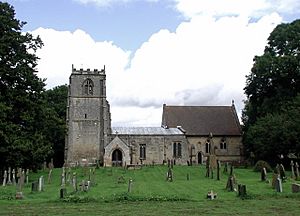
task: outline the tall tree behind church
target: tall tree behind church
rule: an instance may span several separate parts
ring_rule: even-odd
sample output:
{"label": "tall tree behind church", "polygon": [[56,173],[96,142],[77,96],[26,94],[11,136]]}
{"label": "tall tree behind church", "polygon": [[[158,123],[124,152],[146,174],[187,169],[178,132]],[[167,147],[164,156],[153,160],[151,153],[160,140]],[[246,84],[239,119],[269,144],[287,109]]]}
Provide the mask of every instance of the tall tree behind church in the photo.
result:
{"label": "tall tree behind church", "polygon": [[299,153],[300,147],[299,139],[300,135],[300,63],[300,19],[290,23],[278,25],[269,36],[267,45],[262,56],[255,56],[251,73],[247,76],[246,87],[244,88],[247,98],[242,118],[244,125],[244,142],[247,152],[253,152],[257,159],[266,159],[274,162],[280,154],[286,155],[290,152]]}
{"label": "tall tree behind church", "polygon": [[46,138],[41,127],[48,111],[43,108],[44,103],[42,98],[42,94],[45,84],[36,74],[36,69],[38,57],[35,55],[36,50],[42,47],[42,40],[38,37],[33,37],[30,33],[21,33],[22,27],[27,23],[16,20],[14,8],[9,4],[0,2],[0,100],[0,167],[16,166],[36,169],[39,164],[52,153],[51,144]]}

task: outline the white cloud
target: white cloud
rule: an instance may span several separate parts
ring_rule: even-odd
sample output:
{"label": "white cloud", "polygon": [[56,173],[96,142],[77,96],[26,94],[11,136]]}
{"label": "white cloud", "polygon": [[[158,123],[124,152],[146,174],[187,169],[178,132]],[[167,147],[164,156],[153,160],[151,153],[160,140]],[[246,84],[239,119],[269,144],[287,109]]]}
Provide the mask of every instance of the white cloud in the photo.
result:
{"label": "white cloud", "polygon": [[268,13],[273,13],[271,12],[294,14],[300,12],[300,0],[173,0],[176,4],[176,9],[184,15],[189,18],[201,14],[201,15],[206,14],[217,16],[232,15],[239,15],[255,17],[260,17]]}
{"label": "white cloud", "polygon": [[245,84],[245,75],[249,73],[253,63],[253,57],[263,53],[267,38],[273,29],[282,20],[278,14],[273,13],[250,23],[248,18],[244,16],[213,18],[209,16],[194,16],[189,21],[181,23],[175,31],[161,30],[150,37],[134,54],[130,60],[130,53],[116,46],[111,42],[96,42],[88,34],[81,30],[73,32],[64,32],[40,28],[32,32],[40,35],[46,45],[37,53],[41,58],[38,68],[41,77],[47,77],[48,88],[61,84],[67,83],[71,70],[72,63],[77,67],[101,69],[105,63],[107,70],[107,91],[108,99],[111,105],[112,118],[114,126],[127,125],[160,125],[163,103],[178,105],[230,105],[232,99],[234,99],[238,109],[242,109],[243,91]]}

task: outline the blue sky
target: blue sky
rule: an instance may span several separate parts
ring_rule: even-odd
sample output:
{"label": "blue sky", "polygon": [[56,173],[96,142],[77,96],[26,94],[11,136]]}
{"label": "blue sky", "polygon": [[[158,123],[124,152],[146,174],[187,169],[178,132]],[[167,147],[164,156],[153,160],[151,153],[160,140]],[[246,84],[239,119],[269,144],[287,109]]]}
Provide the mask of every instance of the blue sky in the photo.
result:
{"label": "blue sky", "polygon": [[154,33],[162,29],[168,29],[173,32],[179,24],[185,19],[179,12],[175,10],[175,4],[167,0],[155,2],[143,1],[143,0],[130,3],[119,2],[114,4],[101,7],[92,3],[82,4],[76,1],[68,0],[11,0],[6,2],[8,2],[14,5],[18,19],[26,21],[25,31],[29,30],[31,31],[39,27],[50,28],[63,31],[65,30],[74,31],[77,29],[81,29],[89,33],[95,40],[102,41],[112,41],[117,45],[128,50],[135,50]]}
{"label": "blue sky", "polygon": [[245,97],[243,89],[246,81],[245,76],[250,73],[254,56],[262,54],[269,35],[276,26],[283,22],[290,22],[300,17],[300,0],[294,0],[8,0],[16,9],[17,18],[28,23],[23,30],[31,32],[35,36],[39,35],[44,43],[44,47],[36,52],[40,59],[37,66],[39,77],[46,78],[47,88],[68,83],[72,63],[77,68],[94,68],[101,69],[106,64],[107,84],[107,98],[111,104],[112,122],[114,126],[160,126],[162,110],[162,104],[175,105],[230,105],[233,99],[240,117]]}

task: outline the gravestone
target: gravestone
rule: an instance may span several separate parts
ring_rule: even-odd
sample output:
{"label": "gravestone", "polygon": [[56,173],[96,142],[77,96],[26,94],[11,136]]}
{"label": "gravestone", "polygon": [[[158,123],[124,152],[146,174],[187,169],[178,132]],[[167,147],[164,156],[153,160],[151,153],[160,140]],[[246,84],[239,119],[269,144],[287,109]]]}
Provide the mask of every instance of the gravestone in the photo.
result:
{"label": "gravestone", "polygon": [[43,171],[46,171],[47,167],[47,162],[45,160],[43,163]]}
{"label": "gravestone", "polygon": [[119,176],[117,180],[117,183],[119,184],[123,183],[121,184],[125,183],[125,178],[123,176]]}
{"label": "gravestone", "polygon": [[168,161],[168,168],[170,168],[170,163],[171,165],[170,160],[171,159],[166,160]]}
{"label": "gravestone", "polygon": [[246,185],[238,184],[238,196],[243,197],[247,195],[246,190]]}
{"label": "gravestone", "polygon": [[22,168],[18,168],[17,171],[16,179],[16,183],[19,183],[22,171]]}
{"label": "gravestone", "polygon": [[173,172],[171,168],[169,168],[167,174],[167,181],[172,182],[173,180]]}
{"label": "gravestone", "polygon": [[60,197],[61,199],[65,198],[65,197],[67,193],[67,192],[66,188],[61,188],[60,191]]}
{"label": "gravestone", "polygon": [[8,185],[12,184],[11,177],[11,167],[9,167],[8,170],[8,179],[7,183]]}
{"label": "gravestone", "polygon": [[228,163],[227,161],[224,165],[224,170],[223,171],[224,173],[228,173]]}
{"label": "gravestone", "polygon": [[15,185],[16,185],[16,174],[15,176],[16,172],[15,174],[15,169],[13,169],[12,172],[12,184]]}
{"label": "gravestone", "polygon": [[191,180],[190,179],[190,175],[191,174],[187,173],[187,181]]}
{"label": "gravestone", "polygon": [[65,174],[66,176],[65,171],[65,167],[63,167],[61,177],[61,187],[65,187],[65,182],[66,184],[65,179]]}
{"label": "gravestone", "polygon": [[292,183],[292,193],[296,193],[300,192],[300,184],[294,183]]}
{"label": "gravestone", "polygon": [[71,173],[71,167],[68,167],[67,176],[67,182],[70,183],[71,181],[71,175],[72,171]]}
{"label": "gravestone", "polygon": [[275,182],[275,188],[276,192],[282,192],[283,191],[282,188],[282,182],[281,178],[277,178]]}
{"label": "gravestone", "polygon": [[297,161],[295,164],[295,170],[296,180],[299,180],[300,179],[299,172],[299,166]]}
{"label": "gravestone", "polygon": [[38,184],[38,190],[39,192],[44,191],[44,178],[42,175],[39,179]]}
{"label": "gravestone", "polygon": [[131,179],[129,179],[128,186],[128,192],[129,194],[132,190],[132,188],[133,180]]}
{"label": "gravestone", "polygon": [[217,193],[214,193],[212,189],[211,192],[210,190],[207,194],[207,199],[213,200],[217,198]]}
{"label": "gravestone", "polygon": [[205,175],[208,179],[210,176],[210,168],[211,170],[209,160],[208,158],[206,161],[206,175]]}
{"label": "gravestone", "polygon": [[32,181],[31,191],[34,192],[38,191],[38,181],[34,181],[33,183]]}
{"label": "gravestone", "polygon": [[171,163],[171,169],[173,169],[174,164],[174,160],[172,158]]}
{"label": "gravestone", "polygon": [[50,169],[48,175],[48,184],[51,184],[52,180],[52,169]]}
{"label": "gravestone", "polygon": [[77,175],[75,171],[73,174],[72,183],[73,189],[76,193],[77,189]]}
{"label": "gravestone", "polygon": [[274,188],[275,190],[276,179],[281,177],[280,176],[280,175],[276,173],[273,173],[272,180],[272,185],[271,183],[272,188]]}
{"label": "gravestone", "polygon": [[294,163],[292,159],[290,164],[291,166],[291,178],[294,179],[295,179],[295,174],[294,167]]}
{"label": "gravestone", "polygon": [[287,179],[286,178],[285,169],[283,165],[281,164],[280,163],[279,168],[280,178],[283,180]]}
{"label": "gravestone", "polygon": [[233,176],[229,176],[228,181],[227,179],[226,189],[229,191],[234,191],[234,187],[235,183],[234,178]]}
{"label": "gravestone", "polygon": [[2,186],[6,186],[7,176],[7,172],[5,169],[3,177],[3,182]]}
{"label": "gravestone", "polygon": [[30,183],[29,182],[29,169],[26,169],[26,184]]}
{"label": "gravestone", "polygon": [[221,163],[218,159],[217,161],[217,180],[220,180],[220,175]]}
{"label": "gravestone", "polygon": [[261,181],[266,181],[267,179],[267,172],[265,167],[263,167],[261,171]]}

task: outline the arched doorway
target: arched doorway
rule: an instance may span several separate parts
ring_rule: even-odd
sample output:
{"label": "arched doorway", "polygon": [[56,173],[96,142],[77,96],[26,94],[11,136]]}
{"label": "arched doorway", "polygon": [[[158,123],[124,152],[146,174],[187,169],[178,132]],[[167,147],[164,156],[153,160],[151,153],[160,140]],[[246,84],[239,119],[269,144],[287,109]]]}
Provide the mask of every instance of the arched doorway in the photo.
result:
{"label": "arched doorway", "polygon": [[112,153],[112,166],[122,166],[122,153],[119,149],[115,149]]}
{"label": "arched doorway", "polygon": [[198,152],[198,164],[202,164],[202,153],[200,152]]}

